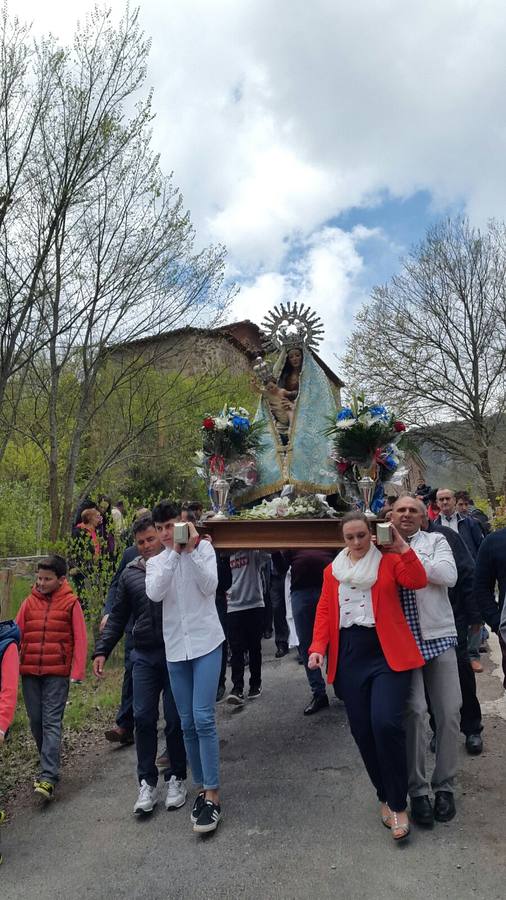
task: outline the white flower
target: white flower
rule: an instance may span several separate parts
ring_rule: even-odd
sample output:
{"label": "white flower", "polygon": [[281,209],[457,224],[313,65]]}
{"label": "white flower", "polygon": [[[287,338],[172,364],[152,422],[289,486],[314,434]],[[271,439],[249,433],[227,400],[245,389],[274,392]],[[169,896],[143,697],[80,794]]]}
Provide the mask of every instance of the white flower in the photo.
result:
{"label": "white flower", "polygon": [[348,418],[347,419],[343,419],[336,422],[336,427],[343,430],[347,429],[351,427],[356,424],[356,419]]}
{"label": "white flower", "polygon": [[228,417],[221,415],[214,418],[215,426],[215,430],[224,430],[230,427],[230,421]]}

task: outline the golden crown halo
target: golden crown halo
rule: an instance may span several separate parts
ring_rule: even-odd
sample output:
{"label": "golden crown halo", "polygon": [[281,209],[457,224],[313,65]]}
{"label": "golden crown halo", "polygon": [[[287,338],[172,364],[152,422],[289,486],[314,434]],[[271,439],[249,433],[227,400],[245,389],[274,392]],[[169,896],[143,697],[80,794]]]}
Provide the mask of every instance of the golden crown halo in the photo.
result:
{"label": "golden crown halo", "polygon": [[324,330],[322,321],[316,313],[302,303],[300,305],[296,302],[287,302],[286,306],[282,303],[272,309],[265,317],[260,327],[263,333],[262,342],[266,352],[284,349],[288,352],[290,349],[306,347],[315,351],[323,338]]}

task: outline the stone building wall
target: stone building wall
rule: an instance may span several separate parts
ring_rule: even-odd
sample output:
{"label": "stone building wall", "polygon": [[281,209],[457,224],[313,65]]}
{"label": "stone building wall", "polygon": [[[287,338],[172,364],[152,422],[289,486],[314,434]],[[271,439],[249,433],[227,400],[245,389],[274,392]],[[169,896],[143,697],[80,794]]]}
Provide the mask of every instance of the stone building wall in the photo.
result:
{"label": "stone building wall", "polygon": [[189,329],[164,336],[158,340],[150,340],[119,349],[117,355],[130,355],[142,353],[153,358],[153,364],[162,371],[171,372],[181,371],[188,376],[195,376],[209,374],[216,375],[226,370],[235,375],[249,372],[252,365],[248,356],[240,346],[218,331],[194,331]]}

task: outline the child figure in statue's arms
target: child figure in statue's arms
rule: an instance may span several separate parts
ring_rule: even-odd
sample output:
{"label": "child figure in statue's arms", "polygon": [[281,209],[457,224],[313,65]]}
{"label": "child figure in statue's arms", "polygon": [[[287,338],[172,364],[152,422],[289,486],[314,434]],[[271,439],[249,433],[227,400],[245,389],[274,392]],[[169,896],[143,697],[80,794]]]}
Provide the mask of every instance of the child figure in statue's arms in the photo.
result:
{"label": "child figure in statue's arms", "polygon": [[297,396],[297,392],[287,390],[283,388],[279,387],[274,377],[273,377],[264,384],[263,391],[272,413],[276,420],[278,429],[281,434],[287,434],[292,424],[294,412],[294,401]]}

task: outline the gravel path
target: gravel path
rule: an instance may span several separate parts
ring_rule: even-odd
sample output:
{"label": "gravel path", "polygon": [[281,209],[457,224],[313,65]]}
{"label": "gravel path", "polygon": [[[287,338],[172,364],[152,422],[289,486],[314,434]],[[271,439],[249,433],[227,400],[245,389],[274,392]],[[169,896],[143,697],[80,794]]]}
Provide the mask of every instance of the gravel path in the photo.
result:
{"label": "gravel path", "polygon": [[[485,751],[481,757],[468,757],[462,742],[457,819],[428,833],[414,828],[408,845],[396,846],[380,822],[374,796],[349,733],[342,705],[333,698],[330,709],[308,719],[301,716],[308,694],[304,673],[292,654],[280,661],[273,660],[273,641],[265,642],[264,692],[261,698],[238,712],[224,705],[219,706],[224,819],[216,835],[203,839],[192,833],[188,806],[168,814],[161,804],[152,816],[139,822],[131,813],[136,794],[133,749],[98,748],[86,756],[81,770],[68,773],[61,786],[57,801],[44,809],[33,802],[19,807],[3,833],[4,864],[0,872],[0,900],[75,900],[113,898],[164,900],[218,898],[264,900],[345,898],[349,900],[408,898],[415,900],[483,898],[504,900],[506,877],[504,838],[506,831],[506,704],[493,659],[486,658],[487,673],[478,676],[480,693],[485,701]],[[492,657],[498,659],[495,637]]]}

